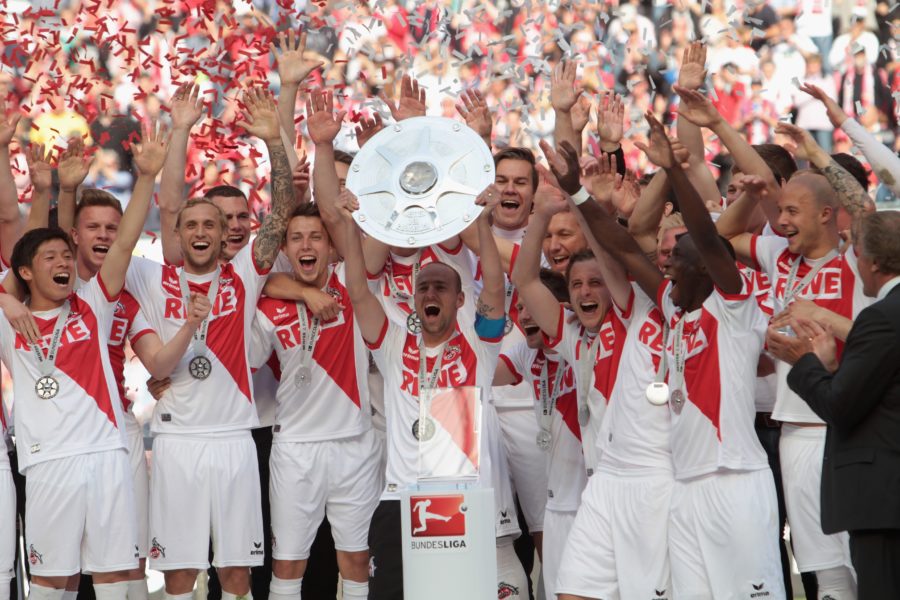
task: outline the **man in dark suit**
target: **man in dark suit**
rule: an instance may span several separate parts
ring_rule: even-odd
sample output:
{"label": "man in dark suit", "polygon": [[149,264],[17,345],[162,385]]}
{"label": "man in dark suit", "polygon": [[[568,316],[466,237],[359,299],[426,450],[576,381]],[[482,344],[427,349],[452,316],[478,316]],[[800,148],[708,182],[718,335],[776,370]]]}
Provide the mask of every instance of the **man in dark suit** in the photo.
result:
{"label": "man in dark suit", "polygon": [[836,360],[835,342],[831,331],[813,322],[798,320],[792,324],[797,337],[783,336],[770,327],[767,345],[773,354],[793,364],[787,383],[828,424],[821,490],[822,526],[824,533],[849,532],[852,563],[857,571],[859,600],[878,600],[900,598],[900,212],[887,211],[868,215],[862,220],[857,234],[858,264],[866,295],[876,298],[876,302],[859,314],[850,332],[840,363]]}

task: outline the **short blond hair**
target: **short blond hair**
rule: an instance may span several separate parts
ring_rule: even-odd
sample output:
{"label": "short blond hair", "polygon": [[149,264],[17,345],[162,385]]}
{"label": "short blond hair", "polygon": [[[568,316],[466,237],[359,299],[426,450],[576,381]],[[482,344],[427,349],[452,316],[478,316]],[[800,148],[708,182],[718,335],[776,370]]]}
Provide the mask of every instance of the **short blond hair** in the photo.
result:
{"label": "short blond hair", "polygon": [[678,228],[686,228],[682,215],[678,211],[665,216],[661,219],[660,226],[658,230],[657,240],[657,244],[660,244],[664,235],[668,230]]}
{"label": "short blond hair", "polygon": [[210,199],[206,197],[196,197],[188,200],[180,209],[176,218],[175,227],[176,231],[180,229],[182,216],[183,212],[191,208],[202,205],[207,205],[212,207],[218,216],[223,233],[228,230],[227,219],[225,214],[218,205],[217,205]]}

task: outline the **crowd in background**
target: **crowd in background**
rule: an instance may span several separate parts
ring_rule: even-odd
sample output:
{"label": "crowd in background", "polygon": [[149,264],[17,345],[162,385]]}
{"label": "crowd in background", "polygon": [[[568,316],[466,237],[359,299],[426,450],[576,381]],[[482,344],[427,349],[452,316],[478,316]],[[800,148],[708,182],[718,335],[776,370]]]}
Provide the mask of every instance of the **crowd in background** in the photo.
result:
{"label": "crowd in background", "polygon": [[[377,111],[389,114],[377,98],[381,91],[392,92],[401,73],[412,72],[427,91],[428,115],[455,117],[459,92],[469,88],[481,89],[494,115],[493,142],[496,149],[508,145],[534,147],[552,135],[554,123],[549,94],[551,68],[566,56],[579,60],[579,82],[587,103],[597,104],[597,92],[614,89],[626,98],[626,134],[623,141],[627,163],[640,173],[649,166],[633,142],[645,140],[643,112],[650,107],[665,124],[674,120],[677,97],[671,90],[686,43],[699,38],[708,42],[709,87],[717,108],[755,144],[774,140],[774,123],[785,118],[812,132],[825,150],[852,152],[850,141],[842,132],[835,133],[822,105],[797,89],[801,81],[817,84],[888,146],[898,151],[896,96],[900,97],[896,34],[900,29],[900,12],[884,0],[771,0],[755,3],[736,0],[603,2],[597,1],[440,0],[436,1],[264,0],[229,2],[210,0],[6,0],[3,13],[0,85],[23,114],[19,132],[19,147],[33,142],[62,147],[70,134],[84,136],[97,152],[86,184],[108,190],[127,203],[132,181],[128,144],[137,137],[140,119],[160,116],[178,84],[192,79],[201,83],[209,112],[190,140],[185,193],[193,195],[218,183],[232,183],[246,192],[257,215],[265,214],[269,201],[260,150],[233,136],[231,125],[237,112],[238,91],[254,81],[265,81],[276,91],[279,82],[269,47],[277,31],[302,28],[308,31],[307,50],[324,63],[307,84],[333,88],[340,106],[350,114],[337,147],[350,152],[357,150],[352,123]],[[24,158],[13,150],[20,196],[27,204],[29,190]],[[716,140],[706,137],[707,157],[714,167],[728,164]],[[305,99],[301,89],[297,115]],[[877,198],[891,200],[885,190]]]}

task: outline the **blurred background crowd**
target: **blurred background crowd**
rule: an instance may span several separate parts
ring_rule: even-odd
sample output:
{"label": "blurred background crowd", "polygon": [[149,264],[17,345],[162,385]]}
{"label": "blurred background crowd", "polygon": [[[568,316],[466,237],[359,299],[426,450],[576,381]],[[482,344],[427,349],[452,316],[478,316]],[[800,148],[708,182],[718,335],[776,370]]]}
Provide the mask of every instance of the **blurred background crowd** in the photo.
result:
{"label": "blurred background crowd", "polygon": [[[140,119],[165,116],[166,105],[179,82],[200,81],[208,105],[205,119],[194,129],[185,176],[187,193],[195,194],[220,182],[243,188],[258,216],[268,205],[263,153],[232,133],[240,89],[254,81],[267,81],[276,92],[279,84],[269,46],[277,31],[303,28],[309,32],[307,48],[326,63],[307,83],[334,89],[341,107],[350,113],[337,147],[354,152],[353,122],[385,107],[375,98],[383,90],[391,94],[400,74],[410,72],[427,90],[428,114],[456,117],[457,95],[464,89],[478,87],[494,113],[494,148],[510,145],[533,147],[553,133],[549,71],[563,56],[577,59],[584,96],[596,105],[598,92],[614,89],[626,98],[626,133],[623,144],[629,167],[643,172],[645,158],[632,143],[646,138],[642,113],[650,107],[663,122],[672,123],[677,96],[671,91],[685,45],[693,38],[708,41],[709,90],[718,109],[755,144],[774,140],[773,128],[782,118],[811,131],[826,150],[853,152],[845,134],[834,131],[822,105],[797,89],[801,81],[819,85],[890,148],[900,149],[896,132],[900,77],[897,49],[900,11],[884,0],[688,0],[577,1],[465,0],[414,1],[410,0],[237,0],[3,0],[1,89],[23,113],[18,144],[40,143],[61,148],[72,133],[86,137],[97,153],[86,185],[107,189],[126,203],[132,182],[128,144],[138,135]],[[27,206],[29,184],[23,156],[13,151],[20,197]],[[715,167],[728,165],[715,139],[707,138],[707,158]],[[301,135],[304,95],[301,89],[296,115]],[[878,200],[892,201],[883,189]]]}

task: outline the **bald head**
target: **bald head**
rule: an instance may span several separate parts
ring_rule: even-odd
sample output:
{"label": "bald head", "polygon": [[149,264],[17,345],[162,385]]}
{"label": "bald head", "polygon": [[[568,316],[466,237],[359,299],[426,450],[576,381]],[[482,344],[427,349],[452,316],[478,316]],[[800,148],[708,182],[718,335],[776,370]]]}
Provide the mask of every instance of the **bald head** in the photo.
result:
{"label": "bald head", "polygon": [[821,209],[827,207],[834,209],[839,208],[840,204],[839,200],[835,191],[825,176],[817,173],[811,170],[802,170],[796,172],[794,176],[790,179],[785,189],[785,193],[789,193],[795,187],[802,187],[811,197],[815,202],[817,207]]}
{"label": "bald head", "polygon": [[452,281],[455,287],[456,292],[462,291],[461,277],[455,269],[446,263],[438,262],[434,262],[426,265],[422,268],[417,278],[417,282],[421,282],[433,279],[441,279],[445,281]]}

